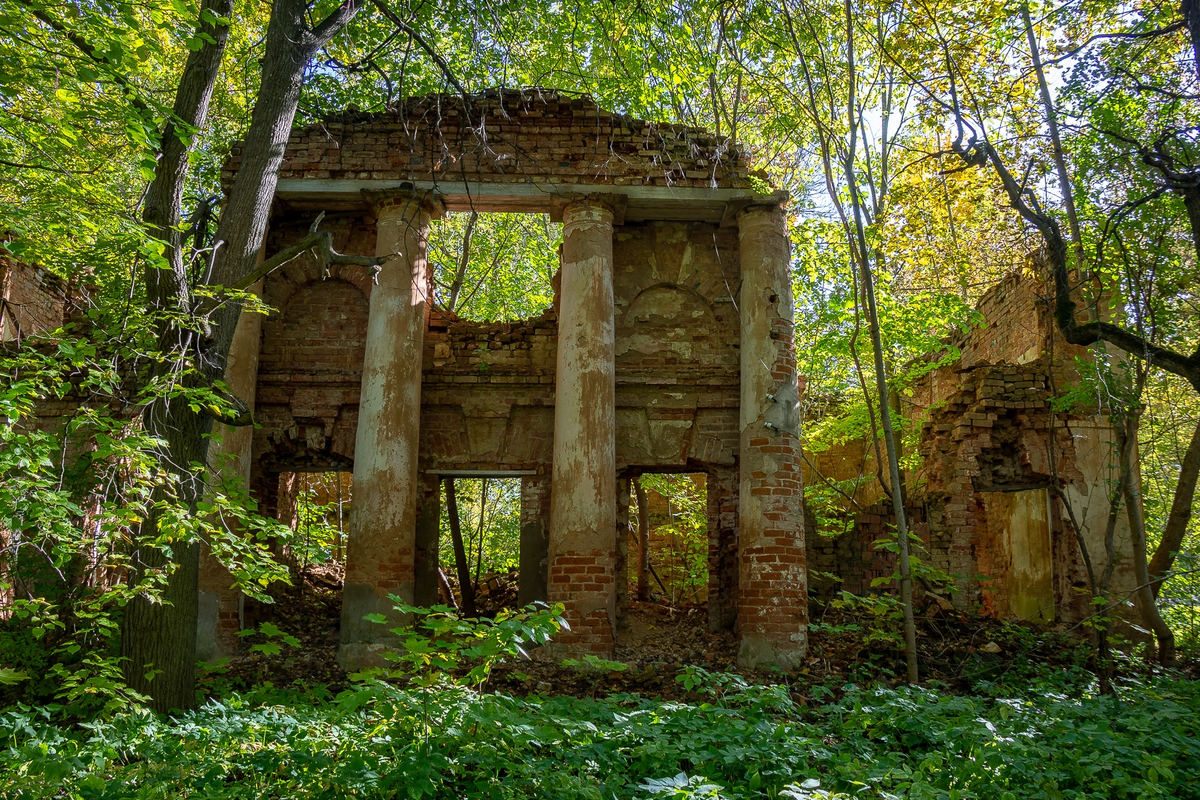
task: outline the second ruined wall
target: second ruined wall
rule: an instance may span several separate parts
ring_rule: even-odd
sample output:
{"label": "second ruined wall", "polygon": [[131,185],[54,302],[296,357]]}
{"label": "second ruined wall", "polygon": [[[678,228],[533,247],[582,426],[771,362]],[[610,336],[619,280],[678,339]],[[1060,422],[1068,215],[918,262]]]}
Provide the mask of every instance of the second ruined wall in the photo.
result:
{"label": "second ruined wall", "polygon": [[[1006,618],[1078,622],[1090,613],[1088,577],[1069,517],[1073,511],[1094,564],[1106,564],[1105,531],[1109,514],[1108,492],[1119,476],[1114,432],[1101,408],[1078,407],[1056,410],[1050,402],[1079,381],[1075,359],[1091,357],[1086,349],[1067,345],[1054,328],[1046,287],[1038,279],[1012,274],[988,292],[977,306],[986,323],[952,342],[961,355],[955,362],[927,373],[902,402],[905,418],[919,430],[921,467],[905,476],[912,530],[925,542],[932,566],[955,577],[955,606]],[[843,579],[814,581],[819,594],[845,589],[858,594],[880,590],[872,584],[895,573],[895,557],[872,546],[893,527],[891,507],[875,479],[873,457],[855,463],[854,454],[871,452],[867,443],[851,442],[813,462],[831,467],[835,478],[863,474],[858,510],[848,506],[842,516],[848,530],[836,536],[809,536],[809,557],[812,567]],[[1122,512],[1115,531],[1116,557],[1112,590],[1119,594],[1133,588],[1128,519]],[[1059,485],[1071,509],[1051,490]]]}

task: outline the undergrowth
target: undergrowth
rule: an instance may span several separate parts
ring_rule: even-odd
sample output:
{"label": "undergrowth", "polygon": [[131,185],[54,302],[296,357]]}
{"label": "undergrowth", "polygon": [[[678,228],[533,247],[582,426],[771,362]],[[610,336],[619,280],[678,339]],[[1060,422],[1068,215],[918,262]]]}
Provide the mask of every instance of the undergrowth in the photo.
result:
{"label": "undergrowth", "polygon": [[168,719],[137,710],[74,726],[54,722],[51,709],[16,708],[1,714],[0,796],[15,798],[525,798],[607,800],[614,798],[789,798],[857,797],[878,798],[1200,798],[1200,690],[1194,682],[1158,678],[1124,684],[1118,697],[1095,696],[1082,673],[1045,674],[1022,690],[986,684],[975,696],[952,695],[933,688],[868,688],[848,686],[808,692],[820,701],[798,704],[788,686],[749,686],[738,677],[692,670],[679,677],[691,687],[693,702],[666,702],[625,695],[596,699],[486,694],[448,683],[431,692],[374,681],[332,696],[327,691],[264,689],[211,701],[197,711]]}

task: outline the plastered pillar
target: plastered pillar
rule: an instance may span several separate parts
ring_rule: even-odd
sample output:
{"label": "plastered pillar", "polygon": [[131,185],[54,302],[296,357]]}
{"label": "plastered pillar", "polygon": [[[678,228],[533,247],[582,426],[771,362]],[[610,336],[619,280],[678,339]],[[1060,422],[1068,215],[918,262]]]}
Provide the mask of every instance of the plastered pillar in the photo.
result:
{"label": "plastered pillar", "polygon": [[[197,658],[209,662],[236,654],[242,597],[231,574],[210,552],[206,544],[201,549],[199,573],[199,594],[197,626]],[[243,311],[239,318],[228,356],[224,379],[234,394],[253,409],[255,403],[263,314]],[[235,427],[215,425],[216,438],[210,449],[209,463],[215,473],[240,485],[243,490],[248,490],[252,459],[253,425]],[[261,280],[250,289],[257,294],[262,292]]]}
{"label": "plastered pillar", "polygon": [[[427,324],[427,290],[426,245],[432,205],[426,193],[397,192],[374,198],[377,223],[376,254],[384,259],[370,301],[354,460],[354,497],[349,520],[339,662],[346,669],[377,663],[385,647],[395,640],[388,629],[404,622],[387,596],[393,593],[410,603],[414,601],[416,534],[419,496],[418,449],[424,332]],[[366,614],[381,614],[389,620],[387,625],[363,620]]]}
{"label": "plastered pillar", "polygon": [[616,508],[614,336],[614,310],[612,264],[612,211],[602,204],[578,200],[565,208],[558,336],[549,559],[549,601],[564,603],[572,631],[560,634],[556,642],[568,651],[611,657],[616,609],[614,579]]}
{"label": "plastered pillar", "polygon": [[739,295],[741,330],[740,358],[739,551],[738,623],[740,636],[739,665],[750,668],[769,666],[791,668],[801,662],[807,647],[807,602],[800,460],[798,395],[793,336],[793,311],[786,218],[779,206],[751,206],[738,215],[742,283]]}

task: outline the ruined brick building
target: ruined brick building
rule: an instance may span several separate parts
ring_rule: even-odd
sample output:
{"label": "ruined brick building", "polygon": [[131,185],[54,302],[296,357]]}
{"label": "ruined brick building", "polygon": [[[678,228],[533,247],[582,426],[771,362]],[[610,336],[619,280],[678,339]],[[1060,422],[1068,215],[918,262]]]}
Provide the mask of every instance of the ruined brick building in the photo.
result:
{"label": "ruined brick building", "polygon": [[[1052,290],[1036,276],[1011,274],[989,290],[977,306],[984,324],[947,342],[960,353],[951,363],[924,374],[901,401],[901,411],[918,432],[920,467],[905,476],[910,529],[923,540],[931,566],[954,577],[953,605],[965,611],[1036,622],[1079,622],[1093,612],[1083,547],[1100,575],[1111,560],[1105,543],[1111,494],[1119,476],[1117,436],[1099,402],[1052,403],[1080,383],[1079,365],[1093,359],[1088,349],[1067,344],[1055,327],[1051,306]],[[811,570],[835,575],[841,580],[815,579],[811,588],[819,596],[843,589],[859,595],[878,590],[896,570],[896,555],[871,545],[893,525],[892,501],[883,494],[871,442],[856,441],[806,456],[805,481],[846,480],[857,489],[840,504],[847,529],[830,536],[808,536],[808,559]],[[1114,518],[1111,593],[1128,601],[1135,586],[1128,514],[1123,508]],[[1073,515],[1085,545],[1080,547],[1071,519]]]}
{"label": "ruined brick building", "polygon": [[[699,129],[648,123],[603,111],[590,101],[531,91],[478,96],[468,108],[446,96],[415,98],[393,113],[346,115],[294,130],[286,150],[264,254],[267,258],[301,238],[320,212],[339,252],[381,256],[382,269],[323,265],[307,254],[274,271],[256,288],[273,312],[242,315],[227,368],[227,382],[254,410],[256,426],[222,430],[217,450],[224,468],[244,480],[267,514],[281,514],[294,472],[353,471],[354,499],[348,531],[340,658],[346,666],[370,662],[387,641],[385,627],[362,620],[369,612],[394,617],[388,593],[422,604],[436,603],[441,480],[448,475],[521,479],[520,600],[563,602],[572,628],[557,643],[570,651],[610,655],[625,589],[630,478],[646,472],[704,473],[708,495],[710,628],[737,629],[742,665],[796,665],[806,652],[809,567],[841,580],[813,580],[814,593],[865,592],[894,571],[893,557],[872,547],[890,520],[867,442],[805,455],[798,441],[801,379],[796,376],[786,199],[749,174],[742,150]],[[1102,552],[1108,481],[1113,477],[1112,430],[1096,412],[1054,412],[1048,400],[1075,376],[1070,363],[1082,352],[1058,340],[1037,282],[1013,276],[991,291],[980,306],[988,327],[960,336],[961,360],[930,372],[905,402],[905,414],[921,428],[922,469],[907,476],[910,513],[935,565],[958,577],[952,602],[961,609],[1027,619],[1078,620],[1088,613],[1080,555],[1063,505],[1047,488],[1061,485],[1095,552]],[[463,321],[436,308],[424,249],[430,222],[448,210],[548,213],[564,227],[554,305],[533,319],[498,324]],[[198,653],[213,657],[235,650],[243,602],[223,568],[206,558],[202,570]],[[848,528],[834,536],[805,522],[803,484],[861,477],[843,511]],[[1117,591],[1127,584],[1128,527],[1120,524]],[[236,149],[224,176],[231,180],[240,160]]]}
{"label": "ruined brick building", "polygon": [[[327,277],[314,259],[298,259],[264,279],[261,296],[278,311],[269,318],[244,314],[229,368],[230,382],[255,407],[258,430],[229,431],[222,445],[269,508],[281,473],[353,468],[354,502],[349,525],[341,652],[346,664],[367,662],[386,636],[383,626],[361,621],[366,613],[392,614],[388,593],[435,603],[440,475],[520,477],[522,483],[521,598],[564,602],[572,630],[558,641],[571,650],[611,655],[629,490],[628,477],[646,471],[702,472],[708,476],[712,548],[710,603],[713,625],[738,625],[743,663],[793,665],[805,652],[806,593],[788,239],[781,195],[755,192],[742,153],[701,130],[644,123],[602,111],[588,100],[506,92],[479,98],[469,109],[447,96],[413,99],[398,113],[347,116],[294,131],[285,155],[265,256],[296,240],[323,210],[339,251],[386,257],[376,283],[366,268],[336,266]],[[424,251],[429,222],[446,210],[545,212],[563,223],[560,279],[554,306],[537,319],[501,324],[464,323],[436,311]],[[202,651],[229,645],[239,600],[218,568],[202,577]]]}

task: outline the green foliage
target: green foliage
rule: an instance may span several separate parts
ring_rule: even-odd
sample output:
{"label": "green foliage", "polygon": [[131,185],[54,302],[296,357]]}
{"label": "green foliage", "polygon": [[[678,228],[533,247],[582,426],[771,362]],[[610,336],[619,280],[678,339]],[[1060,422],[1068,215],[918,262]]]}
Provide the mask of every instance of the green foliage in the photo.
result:
{"label": "green foliage", "polygon": [[705,482],[687,474],[646,474],[638,478],[645,489],[662,497],[667,502],[667,514],[664,521],[651,516],[652,544],[659,544],[652,556],[654,566],[670,593],[668,600],[671,604],[694,602],[703,596],[708,580],[708,545],[707,491]]}
{"label": "green foliage", "polygon": [[[394,595],[389,595],[397,612],[413,620],[413,624],[390,629],[400,643],[400,648],[386,653],[384,657],[398,665],[394,670],[373,669],[356,674],[361,679],[374,680],[407,678],[418,687],[430,689],[450,680],[477,690],[485,683],[496,664],[507,658],[528,657],[528,649],[544,645],[560,630],[570,628],[563,617],[564,609],[561,603],[551,607],[539,602],[518,611],[502,610],[494,618],[464,619],[447,606],[425,608],[413,606]],[[369,614],[364,619],[379,624],[386,624],[387,618],[379,614]],[[465,668],[462,679],[452,680],[452,673]]]}
{"label": "green foliage", "polygon": [[[0,620],[0,667],[26,673],[32,678],[0,687],[0,701],[57,699],[79,715],[110,714],[142,699],[123,687],[117,645],[122,609],[135,594],[158,598],[173,567],[170,556],[181,546],[203,540],[249,596],[269,601],[264,588],[273,581],[288,579],[286,570],[273,559],[268,543],[291,531],[258,515],[243,485],[193,464],[191,476],[208,483],[208,490],[194,508],[180,499],[180,474],[162,468],[161,441],[149,435],[123,403],[127,385],[114,364],[130,357],[130,350],[119,342],[104,348],[78,337],[61,335],[57,340],[5,353],[0,359],[0,372],[14,377],[0,393],[0,528],[7,538],[0,554],[0,595],[12,597],[6,619]],[[143,404],[169,395],[174,401],[211,406],[218,417],[227,412],[228,402],[220,393],[206,388],[193,391],[179,384],[151,383],[138,397]],[[166,567],[136,571],[138,548],[163,554]],[[61,420],[49,425],[34,413],[39,405],[57,403],[68,411]],[[156,526],[143,525],[151,517]]]}
{"label": "green foliage", "polygon": [[562,666],[574,668],[606,672],[621,672],[628,669],[628,665],[623,662],[600,658],[592,654],[585,654],[582,659],[565,658],[560,662]]}
{"label": "green foliage", "polygon": [[1163,679],[1122,685],[1120,697],[1097,697],[1070,676],[1044,675],[1022,688],[990,686],[980,696],[956,696],[930,688],[844,688],[822,705],[800,706],[786,687],[754,685],[708,674],[705,685],[721,684],[723,694],[704,703],[662,702],[625,695],[605,699],[517,698],[447,689],[427,694],[378,682],[331,697],[323,691],[233,695],[171,720],[134,711],[72,729],[52,724],[46,714],[22,706],[1,715],[0,795],[17,798],[153,796],[247,798],[452,798],[544,798],[548,800],[663,797],[779,798],[976,798],[983,800],[1138,797],[1186,799],[1200,797],[1200,691],[1196,683]]}
{"label": "green foliage", "polygon": [[295,648],[301,646],[300,640],[296,637],[285,632],[269,621],[259,625],[258,630],[252,628],[238,631],[237,635],[244,638],[258,635],[264,637],[266,641],[256,642],[249,647],[250,652],[261,653],[268,656],[278,655],[282,650],[284,645]]}
{"label": "green foliage", "polygon": [[[431,226],[428,250],[436,287],[436,303],[466,319],[485,321],[519,320],[536,316],[553,303],[552,279],[559,267],[558,248],[561,238],[561,225],[550,223],[548,216],[517,213],[480,213],[471,225],[471,214],[451,213]],[[466,263],[462,258],[470,230]]]}

